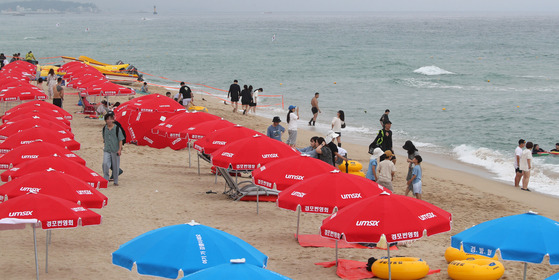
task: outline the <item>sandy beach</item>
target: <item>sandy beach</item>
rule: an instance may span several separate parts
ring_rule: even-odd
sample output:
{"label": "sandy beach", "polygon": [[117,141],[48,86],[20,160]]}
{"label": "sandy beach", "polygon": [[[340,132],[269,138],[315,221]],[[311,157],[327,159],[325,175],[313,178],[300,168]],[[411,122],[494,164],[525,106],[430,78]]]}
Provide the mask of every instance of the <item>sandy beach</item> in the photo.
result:
{"label": "sandy beach", "polygon": [[[160,227],[194,221],[228,232],[250,243],[269,257],[268,268],[293,279],[339,279],[334,268],[323,268],[313,263],[335,260],[335,250],[330,248],[303,248],[294,240],[297,213],[276,207],[275,203],[260,203],[260,214],[256,216],[256,202],[234,202],[221,194],[225,183],[221,177],[214,183],[215,176],[210,173],[210,164],[201,161],[201,175],[197,174],[196,154],[192,151],[192,167],[188,167],[188,150],[174,151],[168,148],[162,150],[126,144],[124,148],[121,163],[124,173],[120,178],[120,186],[116,187],[109,183],[109,188],[100,190],[109,198],[107,207],[96,211],[104,217],[101,225],[53,231],[49,255],[49,273],[45,274],[45,231],[38,230],[39,261],[41,279],[162,279],[142,275],[111,264],[111,255],[120,245],[141,234]],[[512,186],[462,172],[441,168],[429,162],[423,162],[423,199],[453,214],[453,229],[449,232],[421,239],[408,247],[401,247],[393,255],[419,257],[427,261],[431,269],[441,269],[441,273],[430,275],[424,279],[449,279],[443,251],[450,245],[450,237],[475,224],[504,216],[524,213],[531,210],[555,220],[559,220],[558,198],[520,191]],[[28,227],[23,230],[1,231],[0,257],[1,279],[35,279],[32,229]],[[63,107],[74,115],[72,129],[82,148],[75,153],[87,161],[87,166],[101,174],[102,146],[101,130],[104,124],[102,120],[86,119],[77,105],[77,95],[67,95]],[[195,103],[208,108],[210,113],[264,133],[272,119],[232,112],[231,106],[209,96],[196,93]],[[341,249],[340,258],[366,262],[369,257],[379,258],[386,255],[386,251],[373,249]],[[393,192],[404,195],[407,167],[401,147],[394,147],[399,158]],[[559,271],[559,267],[550,266],[546,257],[544,264],[528,264],[528,279],[543,279]],[[320,225],[325,215],[301,214],[301,234],[318,234]],[[352,159],[367,165],[368,157],[366,143],[343,143]],[[523,263],[503,261],[506,271],[502,279],[521,279]],[[315,133],[300,120],[297,147],[304,147]],[[124,102],[128,97],[116,97],[109,100]],[[210,189],[218,194],[206,194]],[[167,90],[157,89],[161,94]]]}

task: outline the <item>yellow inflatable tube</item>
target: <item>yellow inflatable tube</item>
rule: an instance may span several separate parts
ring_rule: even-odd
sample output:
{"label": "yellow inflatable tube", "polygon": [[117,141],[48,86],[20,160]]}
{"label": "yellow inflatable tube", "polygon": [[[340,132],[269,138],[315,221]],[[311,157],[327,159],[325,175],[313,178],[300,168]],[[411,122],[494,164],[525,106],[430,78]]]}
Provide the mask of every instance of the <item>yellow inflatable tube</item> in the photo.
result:
{"label": "yellow inflatable tube", "polygon": [[[411,280],[420,279],[426,276],[429,271],[429,267],[426,262],[418,258],[406,257],[396,257],[390,259],[391,269],[391,278],[395,280]],[[382,279],[389,279],[388,266],[388,259],[383,258],[373,263],[372,267],[372,271],[375,276]]]}
{"label": "yellow inflatable tube", "polygon": [[465,253],[462,249],[460,250],[457,249],[452,247],[448,247],[445,252],[445,258],[447,262],[448,263],[449,263],[455,260],[477,259],[487,259],[498,260],[497,254],[495,254],[492,258],[480,255]]}
{"label": "yellow inflatable tube", "polygon": [[367,175],[361,171],[355,171],[351,172],[350,170],[349,174],[358,175],[356,176],[364,177]]}
{"label": "yellow inflatable tube", "polygon": [[[351,160],[347,162],[349,164],[347,169],[349,169],[349,172],[357,172],[361,171],[362,167],[363,167],[361,163],[357,161]],[[346,161],[343,161],[338,167],[342,172],[346,172]]]}
{"label": "yellow inflatable tube", "polygon": [[188,111],[195,111],[208,112],[207,108],[202,106],[192,106],[188,108]]}
{"label": "yellow inflatable tube", "polygon": [[456,260],[451,262],[448,266],[448,274],[451,279],[456,280],[469,280],[473,279],[480,280],[495,280],[500,278],[503,276],[505,269],[503,265],[498,261],[493,260],[489,259],[474,259],[470,260],[461,260],[463,261]]}

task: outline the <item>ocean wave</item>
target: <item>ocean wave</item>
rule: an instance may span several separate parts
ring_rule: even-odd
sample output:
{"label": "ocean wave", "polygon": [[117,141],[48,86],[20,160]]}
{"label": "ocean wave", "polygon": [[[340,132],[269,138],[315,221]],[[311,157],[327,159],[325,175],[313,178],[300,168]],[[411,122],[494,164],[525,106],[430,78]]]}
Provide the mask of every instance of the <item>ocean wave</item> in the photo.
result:
{"label": "ocean wave", "polygon": [[440,83],[418,79],[412,78],[407,78],[396,82],[412,88],[423,88],[450,89],[464,89],[464,87],[459,85],[445,85]]}
{"label": "ocean wave", "polygon": [[[486,148],[478,148],[463,144],[454,148],[453,152],[457,159],[463,162],[483,167],[495,174],[496,179],[506,182],[512,183],[515,173],[513,166],[513,150],[508,156],[499,151]],[[542,159],[537,158],[533,160],[535,168],[530,177],[530,181],[529,188],[535,191],[555,196],[559,196],[559,185],[557,182],[558,174],[556,165],[545,164]]]}
{"label": "ocean wave", "polygon": [[455,73],[445,70],[436,66],[432,65],[433,66],[424,66],[413,71],[415,73],[426,75],[428,76],[443,75],[455,74]]}

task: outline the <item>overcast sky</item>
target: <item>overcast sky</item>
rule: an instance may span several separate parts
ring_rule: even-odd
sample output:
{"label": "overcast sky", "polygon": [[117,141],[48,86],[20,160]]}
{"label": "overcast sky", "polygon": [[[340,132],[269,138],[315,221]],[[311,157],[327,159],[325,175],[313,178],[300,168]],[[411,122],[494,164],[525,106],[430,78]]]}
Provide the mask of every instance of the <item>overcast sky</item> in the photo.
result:
{"label": "overcast sky", "polygon": [[456,12],[497,12],[532,13],[536,12],[559,13],[559,0],[537,0],[533,1],[521,0],[273,0],[152,0],[80,0],[80,2],[93,2],[101,9],[115,12],[120,11],[124,12],[151,11],[154,4],[160,13],[169,12],[240,12],[244,11],[249,12],[344,12],[356,11],[363,12],[373,11],[384,12],[429,12],[433,11]]}

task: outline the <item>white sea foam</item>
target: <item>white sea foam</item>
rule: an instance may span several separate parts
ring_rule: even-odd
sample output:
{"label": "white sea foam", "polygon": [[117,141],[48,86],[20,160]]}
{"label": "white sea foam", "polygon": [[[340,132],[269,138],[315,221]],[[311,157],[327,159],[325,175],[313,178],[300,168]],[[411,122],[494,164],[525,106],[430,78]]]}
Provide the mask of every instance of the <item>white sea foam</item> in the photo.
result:
{"label": "white sea foam", "polygon": [[[485,148],[477,148],[466,145],[461,145],[453,149],[453,152],[458,159],[463,162],[484,167],[494,174],[496,179],[503,181],[512,183],[515,174],[513,166],[513,150],[510,155],[506,155],[501,152]],[[559,196],[559,184],[557,180],[558,175],[556,165],[547,164],[543,163],[543,160],[535,157],[534,162],[535,169],[531,173],[529,188],[534,191],[556,196]]]}
{"label": "white sea foam", "polygon": [[429,76],[442,75],[455,74],[455,73],[445,70],[436,66],[432,65],[433,66],[425,66],[420,68],[413,71],[415,73],[421,74]]}

